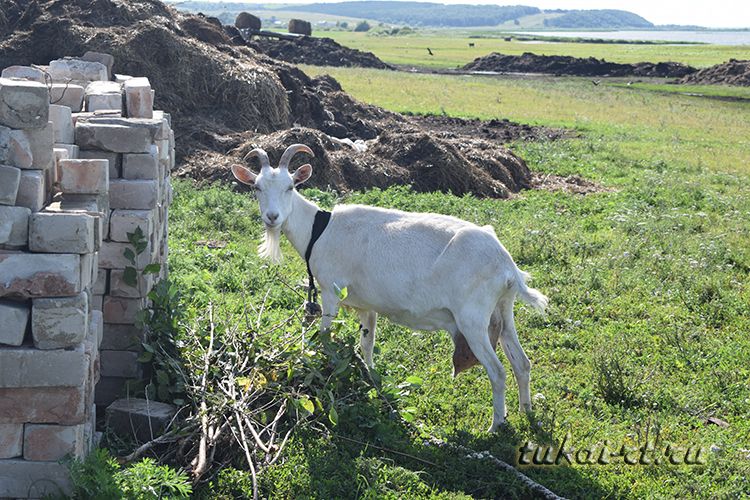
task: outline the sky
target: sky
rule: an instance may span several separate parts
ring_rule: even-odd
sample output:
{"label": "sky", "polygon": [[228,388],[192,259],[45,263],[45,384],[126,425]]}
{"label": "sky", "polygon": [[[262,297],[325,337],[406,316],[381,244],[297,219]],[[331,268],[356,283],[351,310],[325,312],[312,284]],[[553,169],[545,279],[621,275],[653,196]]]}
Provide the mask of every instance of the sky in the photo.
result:
{"label": "sky", "polygon": [[[437,3],[466,4],[530,5],[544,9],[612,9],[628,10],[635,13],[655,24],[670,24],[693,25],[720,28],[750,28],[750,0],[583,0],[452,0],[429,0]],[[263,3],[312,3],[338,1],[342,0],[263,0]],[[246,1],[251,3],[255,0],[227,0],[231,1]]]}

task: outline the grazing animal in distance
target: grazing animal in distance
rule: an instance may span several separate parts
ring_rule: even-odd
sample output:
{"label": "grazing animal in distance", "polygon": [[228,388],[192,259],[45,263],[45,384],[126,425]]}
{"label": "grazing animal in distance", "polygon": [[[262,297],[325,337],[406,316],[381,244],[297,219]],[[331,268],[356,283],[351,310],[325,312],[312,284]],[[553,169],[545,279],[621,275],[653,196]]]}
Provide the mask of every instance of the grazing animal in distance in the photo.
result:
{"label": "grazing animal in distance", "polygon": [[469,45],[467,46],[471,47],[475,47],[475,43],[471,42],[467,44]]}
{"label": "grazing animal in distance", "polygon": [[[519,269],[490,226],[481,227],[454,217],[431,213],[413,213],[361,205],[339,205],[331,212],[324,212],[294,189],[312,176],[312,165],[306,164],[289,173],[289,162],[299,151],[313,156],[313,151],[305,145],[293,144],[283,152],[277,168],[271,168],[268,156],[261,148],[250,151],[245,158],[256,157],[261,163],[259,174],[237,163],[230,168],[237,180],[255,188],[266,235],[259,249],[261,255],[276,262],[281,261],[280,234],[284,234],[298,253],[306,259],[309,274],[319,282],[322,300],[321,330],[329,330],[342,305],[356,310],[361,324],[360,339],[363,360],[372,368],[377,316],[383,315],[400,325],[419,330],[447,330],[454,343],[454,376],[479,362],[485,369],[492,385],[493,417],[490,431],[496,431],[505,421],[505,370],[495,351],[498,341],[509,360],[519,388],[519,403],[522,411],[530,411],[530,362],[519,342],[514,321],[514,303],[517,297],[539,311],[546,309],[548,299],[540,292],[526,285],[529,275]],[[345,287],[348,292],[342,300],[338,295]]]}

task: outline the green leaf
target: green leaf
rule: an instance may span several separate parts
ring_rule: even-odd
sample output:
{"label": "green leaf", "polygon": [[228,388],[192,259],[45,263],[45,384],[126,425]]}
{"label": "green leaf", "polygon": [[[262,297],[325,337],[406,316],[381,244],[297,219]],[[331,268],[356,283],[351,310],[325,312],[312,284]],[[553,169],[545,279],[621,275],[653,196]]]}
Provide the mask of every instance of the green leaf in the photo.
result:
{"label": "green leaf", "polygon": [[333,425],[337,425],[338,421],[338,414],[335,408],[335,407],[332,406],[329,412],[328,417],[330,421]]}
{"label": "green leaf", "polygon": [[341,300],[342,301],[346,299],[348,295],[348,292],[347,287],[340,288],[335,282],[334,284],[334,288],[337,295],[340,301]]}
{"label": "green leaf", "polygon": [[140,354],[140,355],[137,359],[138,362],[143,363],[148,363],[152,361],[153,357],[153,353],[148,352],[144,352]]}
{"label": "green leaf", "polygon": [[132,249],[130,248],[126,248],[123,253],[125,257],[131,264],[135,266],[135,255]]}
{"label": "green leaf", "polygon": [[137,286],[137,273],[134,267],[129,266],[124,269],[123,276],[123,280],[128,286],[135,287]]}
{"label": "green leaf", "polygon": [[314,404],[309,398],[305,396],[299,400],[299,406],[310,414],[314,414]]}
{"label": "green leaf", "polygon": [[153,263],[146,266],[143,271],[143,274],[157,274],[159,273],[161,269],[161,265],[157,263]]}
{"label": "green leaf", "polygon": [[165,371],[161,370],[157,370],[156,373],[156,378],[158,383],[161,384],[165,384],[165,385],[169,383],[169,377],[167,373]]}
{"label": "green leaf", "polygon": [[417,376],[413,375],[408,377],[407,376],[406,382],[407,382],[412,385],[419,386],[423,385],[423,379]]}

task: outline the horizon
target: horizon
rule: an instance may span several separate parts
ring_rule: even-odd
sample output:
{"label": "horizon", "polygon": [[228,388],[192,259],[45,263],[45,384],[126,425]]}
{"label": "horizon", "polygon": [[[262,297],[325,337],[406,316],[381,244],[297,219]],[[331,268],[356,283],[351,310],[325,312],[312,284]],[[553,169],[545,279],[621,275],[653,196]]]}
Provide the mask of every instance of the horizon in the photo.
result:
{"label": "horizon", "polygon": [[[443,0],[428,2],[452,5],[524,5],[547,10],[563,9],[568,10],[585,10],[612,9],[628,11],[637,14],[655,25],[678,25],[720,29],[750,29],[750,2],[739,0],[718,0],[712,3],[709,9],[691,2],[676,0],[668,0],[661,2],[650,0],[631,0],[627,2],[620,0],[524,0],[505,2],[498,2],[494,0]],[[281,0],[250,1],[236,0],[201,0],[213,3],[287,4],[292,5],[319,3],[340,3],[344,1],[365,1],[363,0],[301,0],[297,1]],[[168,3],[181,3],[181,0],[172,0]],[[388,0],[392,1],[416,1],[414,0]]]}

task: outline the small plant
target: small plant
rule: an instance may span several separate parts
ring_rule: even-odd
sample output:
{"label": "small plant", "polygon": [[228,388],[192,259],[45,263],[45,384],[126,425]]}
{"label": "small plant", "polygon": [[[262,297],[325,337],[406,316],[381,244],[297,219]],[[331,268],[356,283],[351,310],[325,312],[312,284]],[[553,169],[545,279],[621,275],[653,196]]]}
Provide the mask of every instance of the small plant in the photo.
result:
{"label": "small plant", "polygon": [[366,32],[370,30],[371,26],[368,22],[363,20],[356,25],[354,29],[354,32]]}

